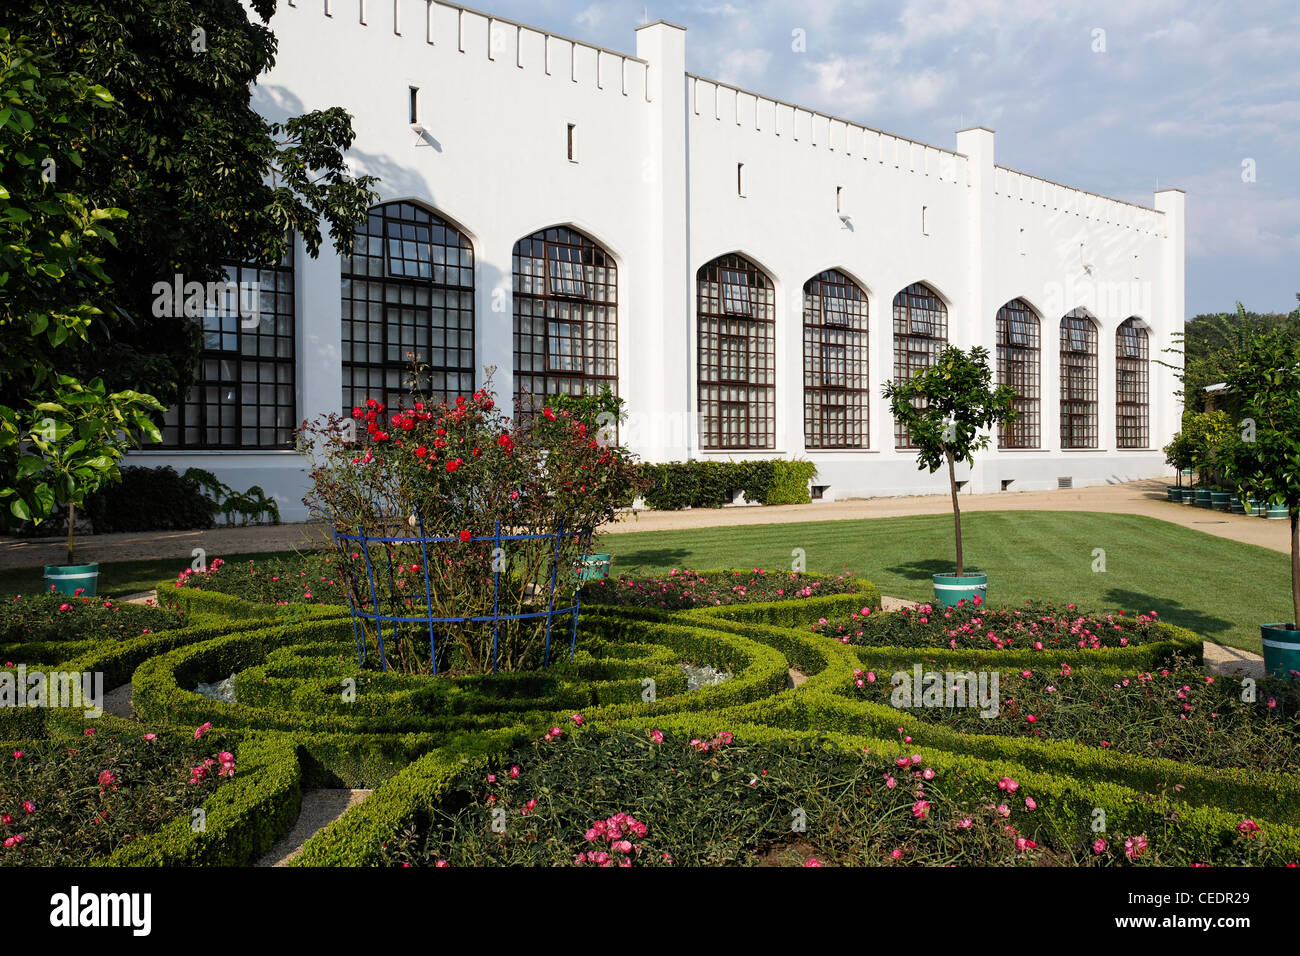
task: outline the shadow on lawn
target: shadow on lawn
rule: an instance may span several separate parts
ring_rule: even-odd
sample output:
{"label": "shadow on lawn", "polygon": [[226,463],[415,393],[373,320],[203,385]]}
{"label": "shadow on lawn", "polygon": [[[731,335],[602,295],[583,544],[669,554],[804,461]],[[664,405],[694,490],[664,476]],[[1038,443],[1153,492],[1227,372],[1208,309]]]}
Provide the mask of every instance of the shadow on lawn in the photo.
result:
{"label": "shadow on lawn", "polygon": [[[928,559],[882,569],[887,572],[911,580],[930,582],[934,574],[941,573],[950,573],[956,570],[953,560]],[[970,574],[984,573],[979,569],[967,566],[964,571]]]}
{"label": "shadow on lawn", "polygon": [[630,574],[643,570],[655,570],[665,567],[678,566],[694,552],[687,549],[671,548],[643,549],[625,552],[618,551],[614,541],[607,541],[606,545],[611,547],[613,557],[614,573]]}
{"label": "shadow on lawn", "polygon": [[1226,635],[1236,627],[1234,622],[1209,614],[1199,609],[1189,607],[1165,597],[1158,597],[1148,594],[1129,590],[1112,588],[1105,593],[1105,601],[1113,607],[1130,612],[1142,613],[1155,610],[1162,620],[1187,628],[1207,638],[1215,639]]}

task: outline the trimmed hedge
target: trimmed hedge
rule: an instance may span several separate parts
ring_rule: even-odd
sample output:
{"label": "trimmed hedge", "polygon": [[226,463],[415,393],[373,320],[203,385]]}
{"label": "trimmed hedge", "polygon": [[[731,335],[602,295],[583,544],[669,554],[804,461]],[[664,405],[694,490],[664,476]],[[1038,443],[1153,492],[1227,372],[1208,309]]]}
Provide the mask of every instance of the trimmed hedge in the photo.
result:
{"label": "trimmed hedge", "polygon": [[764,460],[726,461],[693,460],[685,462],[645,463],[639,471],[648,484],[643,496],[647,506],[656,510],[679,510],[685,508],[716,508],[731,503],[736,492],[742,493],[747,501],[766,505],[801,504],[811,502],[809,483],[817,473],[814,463],[807,461]]}

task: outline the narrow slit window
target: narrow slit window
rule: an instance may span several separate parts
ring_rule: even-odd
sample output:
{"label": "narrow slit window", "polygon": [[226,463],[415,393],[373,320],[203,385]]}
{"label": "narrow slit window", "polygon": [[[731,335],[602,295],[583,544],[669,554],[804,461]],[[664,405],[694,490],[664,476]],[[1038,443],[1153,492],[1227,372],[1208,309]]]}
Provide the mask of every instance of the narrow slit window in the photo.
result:
{"label": "narrow slit window", "polygon": [[419,122],[419,89],[411,85],[408,89],[408,100],[409,122],[414,125]]}
{"label": "narrow slit window", "polygon": [[567,126],[567,159],[572,162],[577,162],[576,149],[576,124],[570,123]]}
{"label": "narrow slit window", "polygon": [[923,236],[928,236],[928,206],[922,206],[921,215],[921,232]]}
{"label": "narrow slit window", "polygon": [[742,198],[746,196],[745,181],[745,172],[744,163],[737,163],[737,194]]}
{"label": "narrow slit window", "polygon": [[836,186],[836,211],[838,215],[843,212],[843,186]]}

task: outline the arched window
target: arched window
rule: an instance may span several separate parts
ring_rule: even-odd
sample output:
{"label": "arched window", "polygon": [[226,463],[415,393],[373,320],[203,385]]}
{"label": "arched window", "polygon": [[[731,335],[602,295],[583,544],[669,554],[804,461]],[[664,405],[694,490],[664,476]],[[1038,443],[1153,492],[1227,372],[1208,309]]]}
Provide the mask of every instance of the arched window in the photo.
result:
{"label": "arched window", "polygon": [[1061,320],[1060,362],[1061,386],[1060,430],[1062,449],[1085,449],[1098,447],[1098,392],[1097,329],[1088,312],[1083,309],[1074,309]]}
{"label": "arched window", "polygon": [[1028,304],[1020,299],[1013,299],[998,310],[996,319],[998,382],[1016,389],[1016,396],[1013,403],[1017,416],[1013,422],[999,426],[999,447],[1006,449],[1032,449],[1040,447],[1040,324],[1037,316]]}
{"label": "arched window", "polygon": [[516,242],[513,254],[514,321],[514,367],[516,410],[521,414],[529,414],[534,403],[544,400],[547,395],[597,393],[606,387],[617,395],[617,269],[613,256],[585,236],[568,227],[552,227]]}
{"label": "arched window", "polygon": [[703,266],[697,275],[698,362],[701,444],[704,449],[770,449],[775,447],[775,300],[773,283],[763,271],[740,255],[725,255]]}
{"label": "arched window", "polygon": [[803,289],[805,446],[809,448],[868,448],[868,301],[865,293],[851,278],[836,270],[828,270],[808,281]]}
{"label": "arched window", "polygon": [[281,261],[272,267],[242,263],[225,266],[227,289],[204,295],[201,321],[203,342],[194,383],[181,404],[165,412],[162,430],[165,445],[180,448],[272,449],[289,447],[297,420],[295,385],[295,311],[293,246],[292,238]]}
{"label": "arched window", "polygon": [[1116,445],[1120,448],[1147,448],[1149,441],[1149,389],[1148,334],[1138,319],[1130,318],[1118,327],[1116,340]]}
{"label": "arched window", "polygon": [[474,255],[470,242],[459,230],[433,212],[411,202],[391,202],[371,208],[367,223],[356,232],[352,253],[342,257],[342,404],[346,410],[372,397],[396,408],[406,394],[413,374],[413,359],[426,367],[417,385],[436,401],[451,401],[474,390]]}
{"label": "arched window", "polygon": [[[936,360],[947,342],[947,311],[945,305],[935,292],[923,283],[914,283],[898,293],[893,299],[894,364],[894,379],[900,382],[909,380],[915,372],[930,367]],[[896,419],[895,424],[895,443],[897,448],[904,449],[914,448],[907,428]]]}

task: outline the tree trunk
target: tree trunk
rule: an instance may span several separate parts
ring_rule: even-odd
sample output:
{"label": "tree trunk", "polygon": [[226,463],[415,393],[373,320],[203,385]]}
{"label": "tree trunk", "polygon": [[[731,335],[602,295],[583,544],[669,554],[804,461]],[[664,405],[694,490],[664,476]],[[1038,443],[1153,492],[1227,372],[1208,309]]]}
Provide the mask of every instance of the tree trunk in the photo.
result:
{"label": "tree trunk", "polygon": [[1293,505],[1290,513],[1291,529],[1291,575],[1294,618],[1291,623],[1292,629],[1300,626],[1300,509]]}
{"label": "tree trunk", "polygon": [[74,565],[74,533],[75,511],[75,505],[69,503],[68,508],[67,558],[67,565]]}
{"label": "tree trunk", "polygon": [[[960,577],[964,570],[960,510],[955,473],[954,459],[951,450],[945,448],[945,455],[947,459],[954,518],[956,560],[956,575]],[[1296,567],[1294,556],[1293,558],[1293,574]]]}

